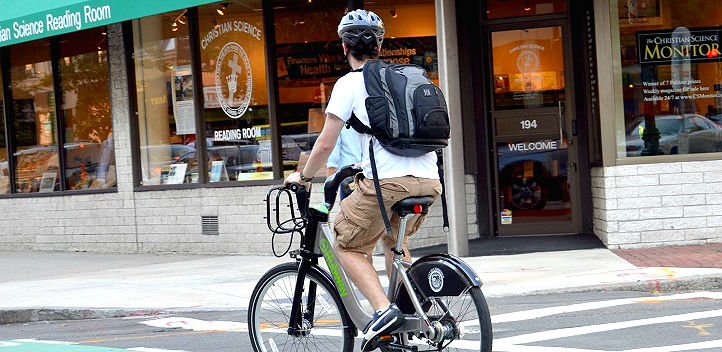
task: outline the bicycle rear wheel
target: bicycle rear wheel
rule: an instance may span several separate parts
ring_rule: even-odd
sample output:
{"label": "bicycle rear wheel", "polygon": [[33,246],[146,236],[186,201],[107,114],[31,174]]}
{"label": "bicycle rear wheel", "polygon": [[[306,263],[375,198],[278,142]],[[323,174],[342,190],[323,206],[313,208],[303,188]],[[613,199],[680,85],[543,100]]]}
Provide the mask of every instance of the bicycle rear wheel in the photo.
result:
{"label": "bicycle rear wheel", "polygon": [[[448,296],[430,297],[421,303],[430,320],[439,322],[443,325],[448,336],[442,340],[435,343],[419,336],[399,336],[405,345],[417,345],[420,351],[469,351],[492,352],[492,328],[489,310],[484,295],[479,287],[470,287],[457,296]],[[382,351],[397,352],[397,350],[386,348]]]}
{"label": "bicycle rear wheel", "polygon": [[[334,286],[318,273],[312,270],[306,273],[301,305],[302,321],[301,333],[297,336],[289,335],[288,330],[295,287],[298,275],[298,263],[285,263],[272,268],[260,279],[252,294],[248,314],[249,334],[254,351],[271,352],[294,351],[337,351],[350,352],[353,348],[353,326],[343,308],[342,303]],[[315,295],[308,297],[312,286],[315,286]],[[313,311],[312,315],[309,311],[309,300]]]}

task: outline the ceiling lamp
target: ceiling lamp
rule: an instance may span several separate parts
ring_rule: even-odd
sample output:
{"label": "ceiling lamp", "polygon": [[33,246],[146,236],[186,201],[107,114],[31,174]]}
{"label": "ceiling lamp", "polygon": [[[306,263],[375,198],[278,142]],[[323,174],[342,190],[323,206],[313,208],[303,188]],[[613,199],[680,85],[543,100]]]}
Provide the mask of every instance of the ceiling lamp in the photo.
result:
{"label": "ceiling lamp", "polygon": [[529,1],[527,0],[525,4],[524,10],[527,11],[531,11],[531,8],[529,4]]}
{"label": "ceiling lamp", "polygon": [[225,15],[225,12],[227,8],[228,4],[229,3],[222,3],[219,8],[216,9],[217,13],[222,16]]}
{"label": "ceiling lamp", "polygon": [[398,15],[395,8],[392,8],[389,12],[392,18],[396,18]]}

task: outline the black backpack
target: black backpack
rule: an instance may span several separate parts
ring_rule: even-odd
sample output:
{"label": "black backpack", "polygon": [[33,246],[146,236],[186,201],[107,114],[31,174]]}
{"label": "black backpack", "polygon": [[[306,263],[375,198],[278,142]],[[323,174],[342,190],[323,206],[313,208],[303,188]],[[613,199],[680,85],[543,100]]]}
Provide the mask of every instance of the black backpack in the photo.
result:
{"label": "black backpack", "polygon": [[[370,128],[352,114],[346,125],[359,133],[372,135],[388,151],[399,156],[418,157],[431,152],[437,152],[437,165],[442,186],[443,229],[448,232],[448,220],[446,205],[441,149],[447,146],[450,135],[449,117],[443,93],[435,86],[422,67],[411,64],[399,64],[387,63],[380,60],[368,60],[362,69],[366,90],[369,95],[365,102]],[[373,149],[373,139],[369,144],[369,152],[374,184],[387,233],[392,231],[381,194]]]}

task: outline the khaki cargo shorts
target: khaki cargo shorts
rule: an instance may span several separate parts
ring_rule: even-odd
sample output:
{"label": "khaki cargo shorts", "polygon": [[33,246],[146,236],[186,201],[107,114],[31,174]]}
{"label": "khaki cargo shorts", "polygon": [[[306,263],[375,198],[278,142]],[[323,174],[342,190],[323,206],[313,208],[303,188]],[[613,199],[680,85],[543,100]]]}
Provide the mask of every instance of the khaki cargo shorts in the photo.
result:
{"label": "khaki cargo shorts", "polygon": [[[395,246],[397,240],[396,235],[392,238],[385,235],[385,226],[380,212],[373,181],[358,174],[356,178],[356,189],[341,202],[341,211],[336,217],[334,223],[337,244],[341,249],[365,254],[372,251],[377,241],[383,236],[383,240],[386,246],[391,247]],[[394,234],[398,234],[399,226],[399,216],[391,210],[392,205],[405,198],[416,196],[433,196],[435,200],[441,193],[441,185],[439,180],[427,179],[409,176],[379,180],[386,209],[391,222]],[[415,233],[423,222],[425,215],[412,217],[407,223],[404,244],[408,242],[408,237]]]}

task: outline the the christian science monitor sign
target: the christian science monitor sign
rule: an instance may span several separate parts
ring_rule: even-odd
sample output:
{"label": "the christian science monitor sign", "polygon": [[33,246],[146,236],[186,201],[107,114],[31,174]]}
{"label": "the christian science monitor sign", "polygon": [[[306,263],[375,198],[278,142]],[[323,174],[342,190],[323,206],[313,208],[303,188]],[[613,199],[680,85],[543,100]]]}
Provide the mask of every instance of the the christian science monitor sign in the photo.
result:
{"label": "the christian science monitor sign", "polygon": [[690,29],[683,27],[678,27],[677,29],[664,31],[649,31],[637,32],[637,47],[639,63],[644,64],[661,64],[687,60],[695,62],[714,61],[720,61],[721,34],[722,30],[719,28],[694,28]]}

